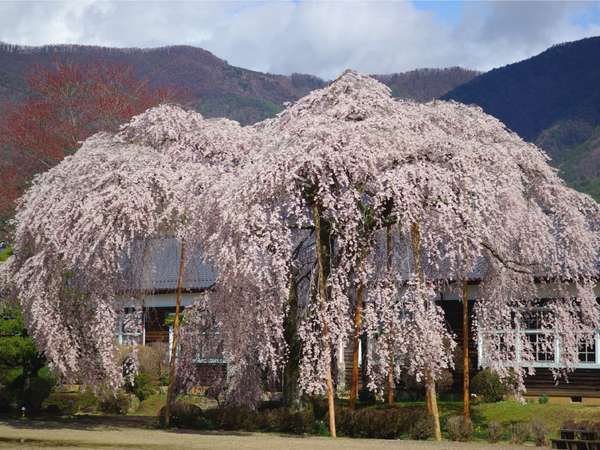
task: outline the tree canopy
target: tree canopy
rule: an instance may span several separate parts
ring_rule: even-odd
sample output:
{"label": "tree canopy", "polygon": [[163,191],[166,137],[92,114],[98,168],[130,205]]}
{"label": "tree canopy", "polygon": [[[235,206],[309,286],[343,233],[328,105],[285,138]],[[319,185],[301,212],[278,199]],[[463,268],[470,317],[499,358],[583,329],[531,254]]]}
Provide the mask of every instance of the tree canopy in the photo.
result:
{"label": "tree canopy", "polygon": [[[305,393],[331,393],[331,362],[335,350],[362,326],[351,317],[365,297],[365,330],[374,341],[370,388],[380,393],[386,374],[407,371],[431,383],[451,364],[452,337],[435,302],[436,292],[473,279],[482,282],[477,303],[477,321],[487,354],[483,362],[505,376],[514,376],[521,390],[526,363],[534,357],[530,342],[523,340],[522,361],[512,357],[514,349],[498,336],[514,334],[514,321],[540,294],[540,287],[553,290],[555,298],[546,322],[564,335],[561,366],[567,368],[574,366],[581,337],[589,338],[600,323],[592,287],[596,279],[600,242],[600,206],[591,198],[567,188],[547,162],[547,157],[479,108],[452,102],[419,103],[393,100],[387,87],[368,77],[349,70],[325,88],[317,90],[289,106],[276,117],[247,128],[227,120],[209,120],[174,106],[160,106],[132,119],[117,135],[99,134],[87,140],[79,151],[37,179],[19,204],[16,220],[14,275],[29,331],[63,377],[93,373],[92,380],[108,375],[121,382],[111,364],[112,341],[118,298],[130,281],[123,278],[134,243],[170,234],[200,247],[219,272],[217,286],[194,306],[186,321],[179,364],[189,369],[194,347],[215,336],[232,367],[227,383],[231,401],[255,403],[261,391],[247,388],[261,379],[263,372],[278,374],[290,354],[284,328],[292,298],[297,298],[298,333],[301,343],[300,385]],[[572,282],[575,291],[569,291],[556,280]],[[196,332],[211,326],[218,333]]]}

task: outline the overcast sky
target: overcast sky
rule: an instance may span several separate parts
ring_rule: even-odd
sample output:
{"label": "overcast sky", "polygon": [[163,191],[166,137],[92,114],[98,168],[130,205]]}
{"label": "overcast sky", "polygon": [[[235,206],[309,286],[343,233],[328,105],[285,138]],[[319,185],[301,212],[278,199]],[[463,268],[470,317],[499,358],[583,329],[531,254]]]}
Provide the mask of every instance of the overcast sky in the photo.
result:
{"label": "overcast sky", "polygon": [[71,2],[0,2],[0,41],[25,45],[59,44],[66,43],[124,47],[153,47],[178,44],[187,44],[202,47],[234,65],[266,72],[289,74],[293,72],[311,73],[330,79],[349,67],[367,73],[391,73],[426,67],[460,66],[481,70],[487,70],[532,56],[554,44],[600,34],[600,2],[411,2],[306,1],[184,2],[130,2],[79,0]]}

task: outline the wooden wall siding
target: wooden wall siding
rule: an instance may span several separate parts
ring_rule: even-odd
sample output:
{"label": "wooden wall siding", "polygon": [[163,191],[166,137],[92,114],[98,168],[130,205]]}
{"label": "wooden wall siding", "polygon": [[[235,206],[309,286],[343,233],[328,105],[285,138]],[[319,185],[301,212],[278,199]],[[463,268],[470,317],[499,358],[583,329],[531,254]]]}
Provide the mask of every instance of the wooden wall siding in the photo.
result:
{"label": "wooden wall siding", "polygon": [[149,344],[158,342],[161,343],[169,343],[169,332],[166,330],[153,330],[151,331],[146,331],[145,336],[145,344]]}
{"label": "wooden wall siding", "polygon": [[[447,325],[454,334],[457,345],[455,353],[455,368],[453,371],[453,381],[452,392],[458,394],[462,394],[463,390],[463,377],[462,348],[463,331],[462,322],[463,318],[462,301],[454,300],[445,300],[437,303],[444,311]],[[470,379],[477,373],[478,364],[477,355],[477,344],[472,335],[472,323],[470,323],[471,338],[469,343]],[[473,313],[474,301],[469,301],[469,317],[471,318]]]}
{"label": "wooden wall siding", "polygon": [[[345,388],[349,391],[351,384],[352,371],[353,363],[353,346],[352,339],[349,339],[347,343],[343,349],[344,365],[344,372]],[[362,380],[359,371],[359,389],[361,388],[360,384]]]}
{"label": "wooden wall siding", "polygon": [[534,395],[565,396],[600,397],[600,371],[597,369],[577,369],[568,375],[568,382],[560,380],[557,385],[550,370],[546,368],[537,368],[535,375],[526,378],[525,383],[527,394]]}

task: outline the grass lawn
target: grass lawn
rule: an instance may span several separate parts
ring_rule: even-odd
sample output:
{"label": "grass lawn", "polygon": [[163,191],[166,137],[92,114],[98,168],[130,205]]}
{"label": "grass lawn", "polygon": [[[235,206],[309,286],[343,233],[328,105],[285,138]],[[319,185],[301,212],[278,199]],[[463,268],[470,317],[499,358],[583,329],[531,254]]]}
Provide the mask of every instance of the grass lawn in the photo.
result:
{"label": "grass lawn", "polygon": [[131,415],[140,416],[158,416],[160,410],[164,405],[166,401],[166,394],[155,394],[141,402],[140,406],[137,411],[131,413]]}
{"label": "grass lawn", "polygon": [[4,262],[7,259],[12,255],[12,248],[9,246],[8,246],[3,249],[0,250],[0,262]]}
{"label": "grass lawn", "polygon": [[[138,416],[152,416],[157,417],[161,408],[165,405],[166,399],[166,393],[160,393],[152,395],[143,401],[138,409],[129,415]],[[195,404],[203,409],[214,408],[217,406],[216,402],[203,396],[186,395],[184,396],[179,396],[178,399],[179,400]]]}
{"label": "grass lawn", "polygon": [[[579,404],[526,403],[522,404],[515,401],[504,401],[496,403],[484,403],[472,405],[472,417],[475,427],[474,440],[482,446],[487,439],[487,425],[492,421],[500,422],[505,428],[504,441],[510,441],[510,424],[517,422],[526,422],[539,421],[545,424],[549,432],[549,438],[558,436],[559,429],[563,422],[567,420],[581,421],[586,420],[600,421],[600,406],[587,406]],[[127,427],[141,427],[156,428],[158,424],[157,417],[166,400],[166,394],[160,393],[151,396],[140,404],[138,410],[126,416],[80,415],[71,418],[65,417],[59,421],[66,425],[80,426],[84,423],[86,427],[103,426],[112,422],[114,426]],[[452,415],[462,415],[462,402],[452,401],[439,401],[442,426],[444,430],[446,420]],[[203,409],[215,408],[217,403],[202,396],[189,396],[180,397],[181,400],[198,405]],[[399,402],[398,406],[419,406],[425,409],[425,402]],[[383,408],[382,404],[361,406],[365,408]],[[252,433],[239,432],[247,436]]]}
{"label": "grass lawn", "polygon": [[521,404],[514,401],[503,401],[497,403],[481,404],[474,407],[474,419],[476,423],[493,421],[497,421],[506,424],[513,422],[538,420],[546,424],[552,437],[558,436],[558,431],[563,422],[567,420],[574,420],[578,421],[587,420],[600,421],[600,406],[587,406],[579,404],[548,404],[531,403]]}
{"label": "grass lawn", "polygon": [[473,450],[485,448],[492,450],[525,450],[529,447],[506,444],[492,445],[480,442],[469,443],[396,440],[360,439],[339,438],[290,436],[264,433],[235,433],[171,431],[109,425],[97,425],[62,422],[21,420],[5,421],[0,420],[0,449],[6,448],[23,450],[30,449],[101,449],[105,450],[120,449],[141,450],[168,449],[239,450],[266,450],[273,449],[296,450],[382,450],[390,449],[417,450]]}
{"label": "grass lawn", "polygon": [[[507,426],[516,422],[526,422],[539,421],[545,424],[550,433],[550,437],[558,437],[560,427],[564,421],[569,420],[581,421],[585,420],[600,421],[600,406],[587,406],[579,404],[556,404],[548,403],[544,404],[534,403],[528,403],[522,404],[516,401],[503,401],[495,403],[480,403],[472,406],[472,418],[475,428],[475,437],[481,439],[487,439],[487,424],[493,420]],[[440,402],[440,411],[442,423],[451,415],[462,415],[462,402]]]}

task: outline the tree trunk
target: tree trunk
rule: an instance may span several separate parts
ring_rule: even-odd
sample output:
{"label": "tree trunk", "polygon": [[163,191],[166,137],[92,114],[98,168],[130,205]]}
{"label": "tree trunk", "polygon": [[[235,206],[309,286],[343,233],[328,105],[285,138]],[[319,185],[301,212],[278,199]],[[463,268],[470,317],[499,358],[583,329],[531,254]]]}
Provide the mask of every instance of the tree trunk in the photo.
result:
{"label": "tree trunk", "polygon": [[428,387],[429,385],[427,381],[426,380],[425,387],[426,401],[427,411],[430,416],[433,416],[433,409],[431,399],[431,395],[430,391]]}
{"label": "tree trunk", "polygon": [[417,276],[419,281],[423,283],[423,274],[421,269],[420,252],[420,227],[418,222],[414,222],[411,227],[411,241],[413,254],[414,268],[415,273]]}
{"label": "tree trunk", "polygon": [[[387,400],[388,406],[392,406],[394,403],[394,355],[390,354],[388,365],[387,384]],[[393,243],[392,236],[392,229],[391,224],[388,224],[386,228],[386,250],[387,254],[386,265],[388,273],[392,270],[393,255],[392,248]]]}
{"label": "tree trunk", "polygon": [[185,244],[182,240],[180,248],[180,256],[178,278],[176,293],[176,306],[175,317],[173,327],[173,336],[171,350],[171,356],[169,364],[169,382],[167,394],[167,398],[165,408],[165,428],[170,427],[170,415],[174,394],[174,390],[176,374],[176,368],[177,346],[180,324],[179,317],[180,313],[181,295],[184,277],[185,259]]}
{"label": "tree trunk", "polygon": [[429,375],[426,381],[426,389],[428,400],[428,408],[430,409],[430,413],[433,418],[434,422],[434,436],[436,441],[441,441],[441,431],[439,413],[436,394],[435,382]]}
{"label": "tree trunk", "polygon": [[463,348],[463,414],[465,422],[470,416],[470,373],[469,350],[469,339],[470,335],[469,330],[468,299],[468,282],[464,280],[463,285],[462,299],[463,315],[463,340],[462,344]]}
{"label": "tree trunk", "polygon": [[[323,307],[327,300],[327,293],[325,273],[326,245],[329,243],[324,241],[323,237],[328,240],[328,230],[322,229],[321,224],[320,212],[317,205],[313,205],[313,216],[315,227],[318,274],[319,296],[319,301],[322,307]],[[325,376],[327,390],[329,421],[329,429],[331,437],[336,438],[335,412],[334,395],[331,367],[331,357],[327,363],[327,368]],[[330,344],[328,338],[328,324],[324,318],[323,327],[323,340],[326,352],[330,354]]]}
{"label": "tree trunk", "polygon": [[[428,373],[426,381],[426,391],[428,410],[434,421],[435,440],[441,440],[441,431],[439,417],[439,411],[437,403],[435,384],[435,380]],[[411,239],[413,254],[415,272],[420,283],[424,283],[424,276],[422,269],[420,258],[420,228],[418,222],[414,222],[411,227]]]}
{"label": "tree trunk", "polygon": [[289,350],[289,355],[287,359],[284,371],[283,390],[283,396],[284,404],[289,407],[296,410],[301,408],[301,400],[299,386],[299,370],[301,351],[301,346],[297,331],[297,325],[298,303],[297,286],[294,278],[296,274],[293,273],[290,285],[288,304],[288,311],[284,323],[284,337]]}
{"label": "tree trunk", "polygon": [[387,402],[388,406],[393,406],[394,404],[394,388],[393,365],[393,357],[390,357],[389,366],[391,367],[388,369],[387,380]]}
{"label": "tree trunk", "polygon": [[[349,404],[351,409],[354,409],[357,400],[358,394],[359,362],[359,345],[361,333],[362,317],[362,311],[364,299],[364,287],[362,283],[358,286],[357,290],[354,319],[353,351],[353,361],[351,383],[350,397]],[[361,257],[360,266],[361,272],[364,268],[364,258]]]}

